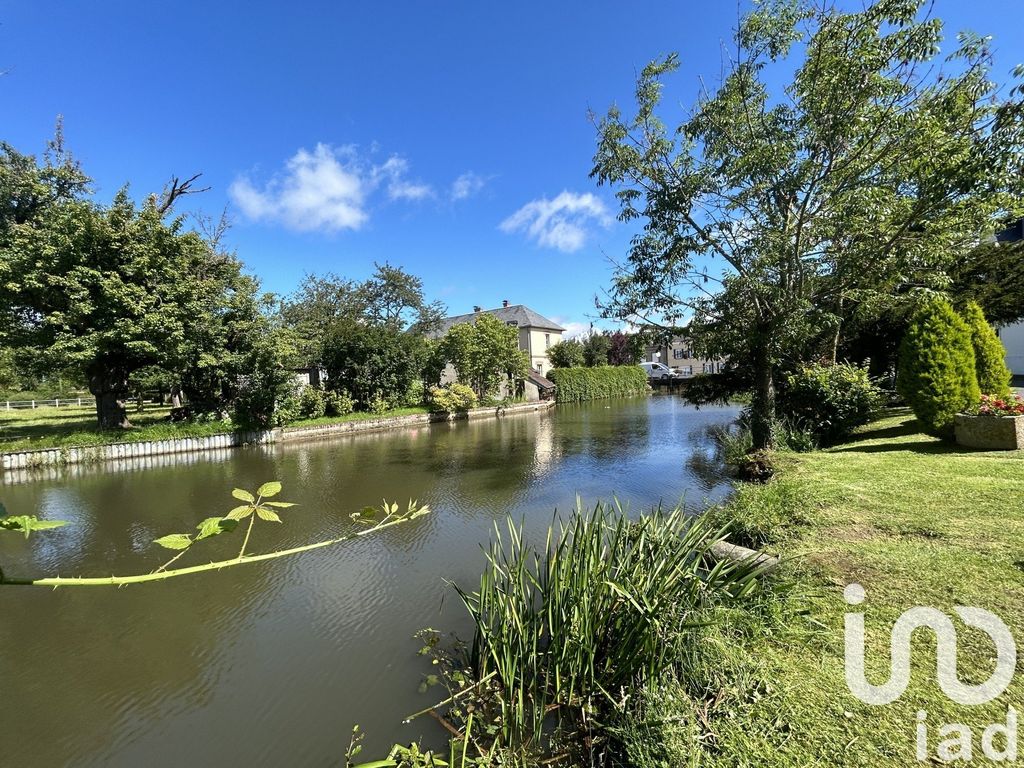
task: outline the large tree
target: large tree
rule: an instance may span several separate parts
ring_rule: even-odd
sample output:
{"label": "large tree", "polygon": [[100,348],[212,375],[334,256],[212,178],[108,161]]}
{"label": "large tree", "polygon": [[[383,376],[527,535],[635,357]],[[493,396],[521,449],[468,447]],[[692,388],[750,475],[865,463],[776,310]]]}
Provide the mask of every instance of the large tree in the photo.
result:
{"label": "large tree", "polygon": [[85,372],[90,390],[96,397],[98,421],[102,428],[130,427],[124,403],[132,373],[148,366],[171,367],[182,358],[191,336],[209,308],[211,292],[219,284],[210,274],[210,249],[199,235],[185,229],[182,218],[167,220],[175,199],[189,191],[190,182],[174,181],[162,197],[152,196],[138,207],[122,189],[109,205],[100,205],[88,197],[87,180],[64,150],[59,139],[40,163],[4,144],[0,149],[0,186],[6,195],[0,206],[0,311],[8,320],[3,330],[8,342],[41,373],[75,366]]}
{"label": "large tree", "polygon": [[[854,14],[800,0],[770,0],[742,19],[735,36],[735,49],[719,87],[703,90],[692,109],[671,129],[659,118],[663,80],[678,67],[676,55],[647,65],[637,82],[637,113],[628,119],[614,106],[601,121],[593,176],[618,188],[622,220],[644,222],[615,278],[605,314],[672,327],[692,315],[690,328],[696,348],[709,357],[727,357],[754,391],[752,426],[756,448],[773,443],[775,377],[781,363],[833,352],[843,320],[854,307],[895,301],[919,288],[945,288],[947,266],[994,228],[994,220],[1020,204],[1022,125],[1019,87],[1003,96],[989,76],[991,61],[986,39],[964,33],[955,52],[940,60],[941,20],[922,16],[923,0],[881,0]],[[773,92],[767,82],[789,76],[788,86]]]}

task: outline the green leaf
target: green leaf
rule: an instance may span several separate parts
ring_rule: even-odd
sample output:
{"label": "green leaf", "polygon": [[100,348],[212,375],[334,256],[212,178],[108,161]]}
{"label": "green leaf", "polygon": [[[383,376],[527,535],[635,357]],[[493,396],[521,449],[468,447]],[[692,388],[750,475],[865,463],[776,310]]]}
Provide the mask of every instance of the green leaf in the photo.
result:
{"label": "green leaf", "polygon": [[264,520],[276,522],[281,522],[280,517],[273,511],[262,506],[256,508],[257,515]]}
{"label": "green leaf", "polygon": [[255,498],[252,494],[247,491],[240,489],[236,488],[232,490],[232,496],[237,499],[251,503],[255,502]]}
{"label": "green leaf", "polygon": [[273,481],[264,484],[259,487],[258,492],[259,495],[266,498],[277,495],[282,490],[282,484],[277,481]]}
{"label": "green leaf", "polygon": [[197,526],[198,533],[194,539],[197,541],[234,530],[237,527],[238,521],[224,517],[212,517],[204,520]]}
{"label": "green leaf", "polygon": [[0,521],[0,530],[9,530],[23,532],[26,539],[32,531],[46,530],[68,525],[67,521],[51,520],[40,520],[34,515],[17,516],[3,517]]}
{"label": "green leaf", "polygon": [[243,519],[251,514],[253,510],[253,505],[242,505],[235,508],[228,512],[225,518],[229,520],[237,521]]}
{"label": "green leaf", "polygon": [[155,543],[165,548],[173,550],[182,550],[187,548],[193,543],[189,534],[171,534],[154,540]]}
{"label": "green leaf", "polygon": [[295,503],[287,502],[265,502],[266,506],[278,508],[287,508],[292,507],[297,505]]}

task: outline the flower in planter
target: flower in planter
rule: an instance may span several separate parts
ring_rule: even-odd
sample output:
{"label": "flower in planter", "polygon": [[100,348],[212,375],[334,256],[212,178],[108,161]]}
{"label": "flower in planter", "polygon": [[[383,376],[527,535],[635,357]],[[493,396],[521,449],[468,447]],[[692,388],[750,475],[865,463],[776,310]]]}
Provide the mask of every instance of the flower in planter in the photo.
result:
{"label": "flower in planter", "polygon": [[1019,416],[1024,415],[1024,398],[1019,394],[1012,397],[999,397],[991,395],[982,395],[978,406],[975,412],[977,415],[1001,417],[1006,416]]}

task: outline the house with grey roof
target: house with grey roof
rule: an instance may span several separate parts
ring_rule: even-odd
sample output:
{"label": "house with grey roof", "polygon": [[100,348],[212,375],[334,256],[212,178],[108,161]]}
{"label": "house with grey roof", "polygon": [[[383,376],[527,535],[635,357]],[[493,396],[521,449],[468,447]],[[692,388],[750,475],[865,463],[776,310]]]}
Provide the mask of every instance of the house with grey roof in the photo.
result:
{"label": "house with grey roof", "polygon": [[502,307],[486,310],[478,306],[470,313],[444,318],[436,334],[441,337],[451,327],[459,324],[473,322],[483,313],[489,314],[509,325],[517,328],[519,335],[519,345],[521,350],[528,354],[530,368],[542,375],[551,370],[552,366],[547,356],[547,349],[562,340],[562,334],[566,331],[563,327],[522,304],[511,305],[506,299]]}

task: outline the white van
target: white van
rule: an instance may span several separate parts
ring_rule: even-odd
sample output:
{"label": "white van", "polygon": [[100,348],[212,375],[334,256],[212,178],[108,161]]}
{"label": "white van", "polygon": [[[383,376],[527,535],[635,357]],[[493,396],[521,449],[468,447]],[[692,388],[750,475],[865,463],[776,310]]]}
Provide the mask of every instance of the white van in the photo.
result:
{"label": "white van", "polygon": [[648,379],[653,379],[668,380],[672,378],[674,374],[672,370],[664,364],[655,362],[645,362],[640,365],[646,372]]}

